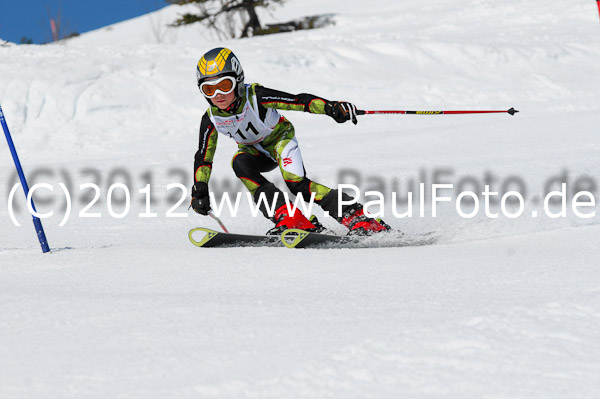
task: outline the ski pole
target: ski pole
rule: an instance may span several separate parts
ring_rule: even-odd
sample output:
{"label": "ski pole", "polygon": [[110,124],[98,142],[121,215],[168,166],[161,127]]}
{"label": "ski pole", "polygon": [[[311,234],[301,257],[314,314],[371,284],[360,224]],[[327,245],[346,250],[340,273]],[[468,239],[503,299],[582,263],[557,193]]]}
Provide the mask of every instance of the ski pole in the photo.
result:
{"label": "ski pole", "polygon": [[211,211],[209,211],[208,215],[212,218],[218,223],[225,233],[229,233],[229,232],[220,219]]}
{"label": "ski pole", "polygon": [[384,114],[407,114],[430,115],[459,114],[472,114],[495,113],[507,113],[513,115],[519,111],[514,109],[513,107],[508,110],[501,111],[499,110],[486,110],[478,111],[480,110],[458,111],[416,111],[394,110],[357,110],[355,114],[359,115]]}

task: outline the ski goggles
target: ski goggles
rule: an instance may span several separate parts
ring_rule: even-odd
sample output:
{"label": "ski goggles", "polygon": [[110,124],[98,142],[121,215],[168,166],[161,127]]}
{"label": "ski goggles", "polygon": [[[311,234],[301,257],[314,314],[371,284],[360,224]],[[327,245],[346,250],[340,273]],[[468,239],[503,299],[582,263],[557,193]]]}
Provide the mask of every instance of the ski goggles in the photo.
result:
{"label": "ski goggles", "polygon": [[199,85],[200,90],[206,98],[213,98],[220,93],[225,95],[231,93],[234,89],[236,85],[236,79],[230,76],[225,76],[218,79],[204,82]]}

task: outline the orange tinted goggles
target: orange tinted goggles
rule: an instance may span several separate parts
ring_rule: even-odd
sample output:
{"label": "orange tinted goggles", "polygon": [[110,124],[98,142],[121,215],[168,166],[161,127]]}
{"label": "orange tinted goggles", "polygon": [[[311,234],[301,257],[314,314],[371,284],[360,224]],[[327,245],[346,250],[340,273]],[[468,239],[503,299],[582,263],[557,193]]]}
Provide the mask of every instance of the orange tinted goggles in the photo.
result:
{"label": "orange tinted goggles", "polygon": [[203,95],[208,98],[213,98],[220,93],[224,94],[228,94],[232,92],[235,87],[236,82],[234,78],[230,76],[226,76],[216,80],[208,81],[201,83],[199,87]]}

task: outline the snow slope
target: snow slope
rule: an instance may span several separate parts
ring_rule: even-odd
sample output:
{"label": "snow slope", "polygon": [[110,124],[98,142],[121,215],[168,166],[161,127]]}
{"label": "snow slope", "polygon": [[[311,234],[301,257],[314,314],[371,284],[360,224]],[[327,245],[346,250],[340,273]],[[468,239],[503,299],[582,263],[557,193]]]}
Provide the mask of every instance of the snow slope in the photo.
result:
{"label": "snow slope", "polygon": [[[36,198],[39,212],[56,212],[43,222],[53,253],[42,255],[18,191],[15,200],[20,228],[10,220],[7,198],[16,178],[8,149],[0,150],[0,244],[0,398],[383,398],[596,398],[600,393],[599,372],[600,294],[598,217],[580,218],[569,207],[566,217],[554,219],[542,215],[543,195],[568,180],[568,200],[579,190],[597,191],[599,169],[600,40],[595,2],[491,1],[390,1],[292,1],[263,15],[266,21],[285,21],[307,15],[335,13],[334,27],[241,40],[218,40],[200,27],[164,28],[182,10],[175,6],[83,35],[60,45],[0,47],[0,100],[29,181],[54,184],[55,192],[41,191]],[[228,46],[239,56],[248,80],[293,93],[306,92],[355,102],[361,109],[520,109],[518,115],[412,116],[364,116],[357,126],[336,123],[326,117],[286,112],[295,125],[309,176],[328,185],[354,181],[363,189],[405,195],[408,188],[435,180],[479,192],[487,181],[495,191],[519,190],[528,204],[520,218],[458,217],[451,203],[440,203],[437,217],[394,218],[387,202],[385,221],[408,233],[435,230],[441,236],[438,245],[414,248],[293,250],[283,248],[199,249],[187,242],[187,230],[199,225],[217,228],[213,221],[187,212],[187,200],[172,210],[187,217],[166,217],[181,195],[174,182],[190,187],[198,124],[207,104],[195,88],[194,69],[199,56],[215,46]],[[236,144],[220,137],[211,182],[213,191],[240,188],[229,165]],[[252,217],[246,203],[237,218],[226,213],[221,217],[231,231],[261,233],[271,226],[267,220]],[[131,191],[131,209],[123,219],[109,215],[108,186],[121,182]],[[84,182],[101,186],[101,198],[88,212],[101,212],[101,218],[84,218],[77,215],[92,199],[92,190],[78,190]],[[58,184],[68,185],[74,201],[72,216],[60,227],[65,201]],[[139,217],[146,209],[144,187],[151,183],[154,218]],[[115,190],[111,201],[113,214],[124,210],[123,190]],[[331,229],[344,232],[331,218],[322,220]],[[268,176],[281,184],[276,172]]]}

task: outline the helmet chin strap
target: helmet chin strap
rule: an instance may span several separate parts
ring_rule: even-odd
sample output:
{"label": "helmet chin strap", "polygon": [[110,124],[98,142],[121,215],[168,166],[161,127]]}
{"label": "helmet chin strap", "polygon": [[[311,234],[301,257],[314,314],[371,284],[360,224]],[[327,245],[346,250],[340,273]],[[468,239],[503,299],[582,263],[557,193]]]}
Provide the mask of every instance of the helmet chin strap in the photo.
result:
{"label": "helmet chin strap", "polygon": [[241,102],[241,98],[236,94],[234,101],[227,107],[224,111],[231,114],[235,113]]}

